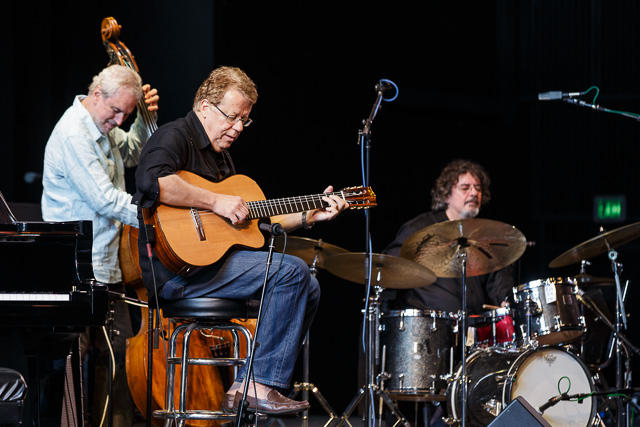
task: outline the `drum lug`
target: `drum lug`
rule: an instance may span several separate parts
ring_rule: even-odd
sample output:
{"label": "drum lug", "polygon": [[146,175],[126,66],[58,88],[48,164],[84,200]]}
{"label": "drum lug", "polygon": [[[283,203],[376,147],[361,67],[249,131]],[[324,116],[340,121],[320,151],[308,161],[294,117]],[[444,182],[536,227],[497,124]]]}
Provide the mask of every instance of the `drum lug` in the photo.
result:
{"label": "drum lug", "polygon": [[499,416],[498,415],[502,410],[502,404],[495,399],[492,398],[483,404],[483,407],[485,411],[486,411],[495,417]]}
{"label": "drum lug", "polygon": [[442,420],[446,425],[456,425],[460,423],[459,421],[452,417],[443,417]]}
{"label": "drum lug", "polygon": [[559,315],[554,315],[555,329],[555,331],[560,331],[563,326],[561,319]]}
{"label": "drum lug", "polygon": [[399,328],[397,328],[401,331],[404,331],[405,329],[405,327],[404,312],[401,312],[400,315]]}
{"label": "drum lug", "polygon": [[586,328],[586,324],[585,317],[583,316],[579,316],[579,323],[581,327]]}

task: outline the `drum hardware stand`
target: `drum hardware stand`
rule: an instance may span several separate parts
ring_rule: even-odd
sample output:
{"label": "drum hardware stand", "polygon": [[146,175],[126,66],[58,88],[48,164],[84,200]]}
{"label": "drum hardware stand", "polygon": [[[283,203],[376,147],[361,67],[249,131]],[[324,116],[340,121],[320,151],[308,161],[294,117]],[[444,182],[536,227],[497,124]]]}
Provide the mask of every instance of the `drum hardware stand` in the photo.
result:
{"label": "drum hardware stand", "polygon": [[[611,261],[612,268],[616,284],[616,317],[615,330],[616,366],[616,388],[619,389],[623,388],[624,376],[622,369],[622,355],[621,326],[620,319],[626,331],[627,327],[626,314],[624,304],[624,299],[621,291],[619,271],[620,264],[617,261],[618,252],[614,249],[609,247],[608,256]],[[621,397],[617,397],[617,425],[621,427],[628,426],[630,421],[629,416],[629,404],[623,402]],[[630,382],[630,377],[626,379]],[[630,386],[630,384],[625,385]]]}
{"label": "drum hardware stand", "polygon": [[380,385],[380,380],[384,378],[384,374],[374,377],[374,343],[378,341],[378,335],[379,331],[376,326],[377,321],[380,317],[379,298],[382,291],[382,287],[378,285],[372,285],[375,294],[369,298],[369,306],[367,312],[367,321],[365,325],[365,341],[366,375],[368,383],[362,386],[349,404],[337,425],[339,427],[344,423],[350,426],[349,417],[360,401],[364,398],[364,417],[363,421],[366,421],[368,426],[373,427],[373,417],[370,416],[369,411],[374,410],[375,401],[373,394],[377,395],[388,407],[396,418],[395,426],[401,424],[409,427],[408,422],[396,406],[393,401]]}
{"label": "drum hardware stand", "polygon": [[[296,396],[300,391],[303,400],[309,400],[309,391],[311,391],[318,402],[329,416],[328,421],[323,425],[326,427],[339,417],[319,390],[318,387],[309,381],[310,332],[307,331],[302,345],[303,361],[303,382],[295,382],[293,388],[292,398]],[[316,251],[310,270],[311,274],[316,278],[317,272],[318,252]],[[307,409],[302,412],[302,427],[308,427],[309,423],[309,410]]]}

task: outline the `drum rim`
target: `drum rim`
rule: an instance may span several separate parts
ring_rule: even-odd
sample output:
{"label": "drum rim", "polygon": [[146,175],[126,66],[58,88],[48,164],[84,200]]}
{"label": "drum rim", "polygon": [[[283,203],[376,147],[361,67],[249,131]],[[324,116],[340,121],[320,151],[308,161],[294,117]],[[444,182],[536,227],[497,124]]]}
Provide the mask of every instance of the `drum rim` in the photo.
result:
{"label": "drum rim", "polygon": [[[439,318],[456,320],[459,316],[455,313],[440,310],[422,309],[407,308],[409,309],[389,310],[386,311],[381,314],[381,318],[388,317],[419,317],[428,318],[432,317]],[[435,312],[435,315],[431,314]]]}
{"label": "drum rim", "polygon": [[547,284],[559,285],[574,286],[576,283],[575,277],[571,276],[564,277],[549,277],[545,278],[537,279],[519,284],[515,288],[517,292],[538,288]]}
{"label": "drum rim", "polygon": [[[541,347],[525,349],[513,362],[508,370],[502,390],[502,402],[503,408],[506,408],[505,397],[506,394],[511,395],[514,377],[517,376],[517,368],[519,368],[526,359],[525,355],[532,354],[538,352],[550,350],[557,350],[567,354],[579,363],[579,364],[585,373],[589,384],[590,390],[595,391],[595,384],[589,369],[581,359],[570,351],[561,347],[551,346],[544,346]],[[587,425],[591,425],[595,417],[597,406],[594,396],[591,396],[591,411]],[[509,404],[513,400],[510,396]]]}
{"label": "drum rim", "polygon": [[[462,372],[462,365],[459,361],[459,365],[454,374],[451,382],[447,387],[445,394],[447,397],[447,409],[452,417],[457,420],[461,419],[457,409],[457,386]],[[466,365],[468,366],[476,359],[485,353],[500,353],[505,354],[512,353],[516,354],[524,351],[520,348],[508,348],[490,347],[488,348],[477,349],[468,355],[467,358]]]}

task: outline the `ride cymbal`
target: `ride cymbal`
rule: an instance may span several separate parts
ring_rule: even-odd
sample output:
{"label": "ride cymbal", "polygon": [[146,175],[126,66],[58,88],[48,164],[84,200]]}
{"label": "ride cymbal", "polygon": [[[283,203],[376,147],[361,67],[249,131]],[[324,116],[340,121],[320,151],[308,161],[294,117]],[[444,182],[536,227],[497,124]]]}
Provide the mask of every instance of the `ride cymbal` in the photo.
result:
{"label": "ride cymbal", "polygon": [[640,222],[636,222],[601,234],[597,236],[579,244],[558,256],[549,263],[549,268],[556,268],[565,266],[580,262],[605,253],[612,249],[619,247],[634,240],[640,236]]}
{"label": "ride cymbal", "polygon": [[523,234],[513,226],[493,220],[473,218],[469,219],[447,221],[433,224],[415,233],[404,242],[401,251],[402,256],[425,266],[435,273],[437,277],[449,278],[462,277],[462,267],[460,255],[462,249],[466,250],[467,258],[466,276],[471,277],[490,273],[510,265],[521,257],[526,247],[526,240]]}
{"label": "ride cymbal", "polygon": [[[415,262],[399,257],[383,254],[371,254],[372,258],[371,279],[371,284],[393,289],[411,289],[430,285],[436,280],[436,276],[427,268]],[[349,281],[361,284],[366,284],[365,271],[368,271],[369,259],[364,252],[358,253],[345,253],[332,256],[326,259],[325,268],[332,274]]]}
{"label": "ride cymbal", "polygon": [[[308,238],[295,236],[289,236],[287,239],[287,245],[285,253],[296,256],[304,260],[308,265],[312,265],[317,255],[316,267],[324,268],[326,258],[342,253],[349,253],[346,249],[324,242],[322,239],[316,240]],[[284,244],[284,239],[280,237],[275,242],[275,250],[281,252]]]}

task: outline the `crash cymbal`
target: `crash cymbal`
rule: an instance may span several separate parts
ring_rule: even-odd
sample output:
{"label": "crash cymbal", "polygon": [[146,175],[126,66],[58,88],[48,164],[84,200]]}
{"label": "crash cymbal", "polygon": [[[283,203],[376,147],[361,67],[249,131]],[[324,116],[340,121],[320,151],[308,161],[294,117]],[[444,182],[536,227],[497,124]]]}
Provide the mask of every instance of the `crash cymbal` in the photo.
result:
{"label": "crash cymbal", "polygon": [[[330,256],[349,252],[345,249],[325,242],[322,239],[316,240],[308,238],[295,236],[288,236],[287,241],[287,245],[285,253],[297,256],[305,261],[308,265],[312,265],[317,254],[317,261],[316,266],[324,268],[326,258]],[[284,238],[278,238],[275,242],[275,250],[281,252],[283,248],[284,242]]]}
{"label": "crash cymbal", "polygon": [[561,254],[549,263],[549,268],[555,268],[562,267],[595,257],[632,241],[640,236],[640,222],[636,222],[601,234],[578,245]]}
{"label": "crash cymbal", "polygon": [[615,285],[615,279],[608,277],[600,277],[592,276],[586,273],[581,273],[577,275],[576,274],[575,279],[578,285],[589,286],[606,286]]}
{"label": "crash cymbal", "polygon": [[469,219],[447,221],[433,224],[415,233],[406,240],[401,249],[402,256],[415,261],[425,266],[435,273],[437,277],[451,278],[462,277],[461,259],[459,255],[461,246],[467,251],[467,263],[466,276],[471,277],[489,273],[505,267],[511,264],[521,257],[526,247],[526,240],[523,234],[513,226],[493,220],[473,218]]}
{"label": "crash cymbal", "polygon": [[[371,283],[385,288],[400,289],[407,289],[428,286],[436,280],[435,275],[427,268],[410,260],[386,254],[372,254],[372,276]],[[345,253],[327,257],[324,267],[333,274],[346,280],[361,284],[366,284],[365,273],[369,258],[363,253]]]}

